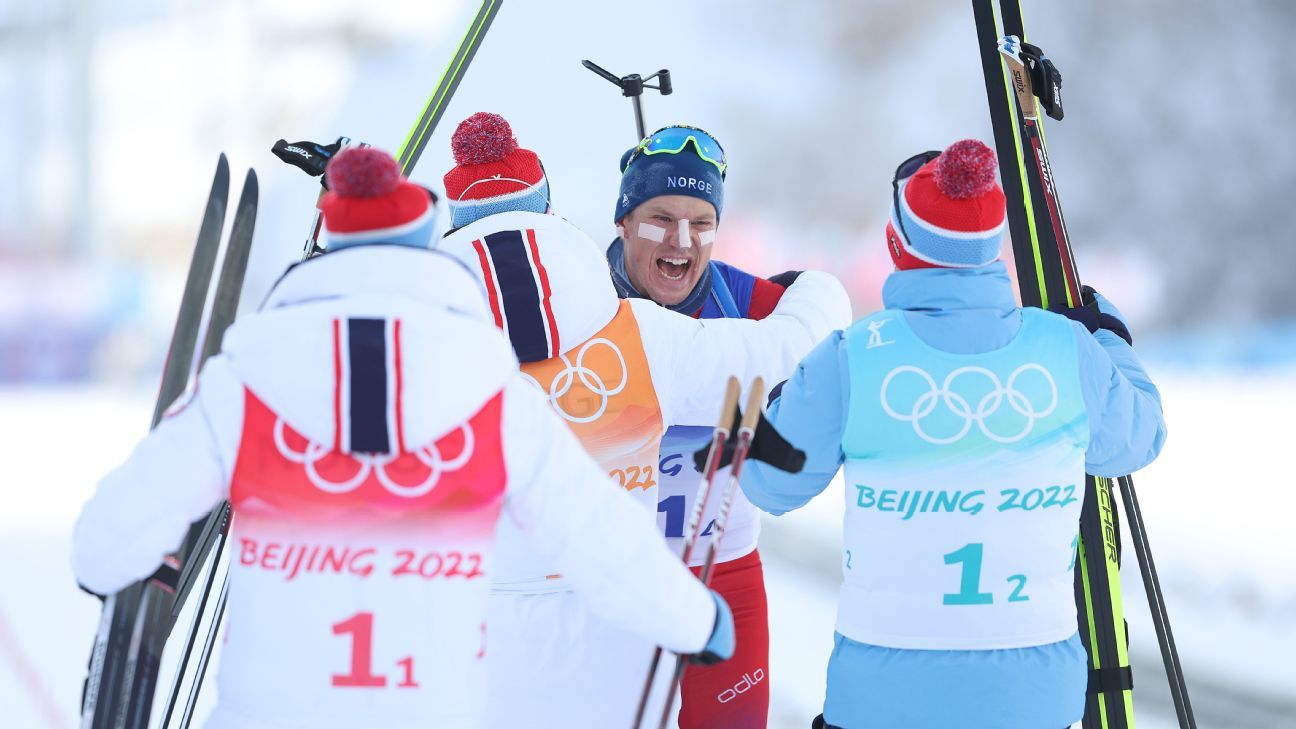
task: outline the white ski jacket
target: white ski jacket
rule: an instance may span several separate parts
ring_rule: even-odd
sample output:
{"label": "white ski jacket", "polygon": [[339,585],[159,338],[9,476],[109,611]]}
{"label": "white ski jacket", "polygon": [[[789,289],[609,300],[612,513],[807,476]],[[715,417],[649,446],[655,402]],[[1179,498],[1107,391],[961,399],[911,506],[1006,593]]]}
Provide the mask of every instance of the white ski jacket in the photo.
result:
{"label": "white ski jacket", "polygon": [[73,565],[78,581],[96,592],[111,593],[149,575],[179,543],[187,528],[226,498],[232,501],[229,618],[218,678],[220,697],[208,727],[478,727],[485,707],[485,657],[491,644],[484,616],[497,525],[507,525],[554,564],[600,615],[630,631],[682,654],[702,649],[714,625],[713,599],[667,549],[640,508],[593,463],[541,394],[519,374],[509,343],[496,330],[478,284],[448,255],[395,246],[366,246],[329,253],[289,270],[257,313],[238,320],[225,336],[223,352],[207,362],[194,392],[182,399],[122,465],[104,478],[75,525]]}
{"label": "white ski jacket", "polygon": [[[759,374],[770,387],[791,374],[799,360],[820,340],[851,321],[850,301],[840,283],[828,274],[807,272],[786,292],[774,312],[764,320],[696,320],[643,300],[619,300],[601,250],[589,237],[560,217],[514,211],[493,215],[451,233],[437,246],[471,268],[486,289],[492,318],[508,337],[521,362],[522,371],[614,481],[641,504],[640,523],[655,529],[657,523],[659,450],[664,429],[671,424],[715,424],[727,378],[735,375],[746,385]],[[521,534],[503,524],[489,610],[495,639],[490,675],[489,725],[541,729],[630,726],[652,651],[652,644],[596,611],[571,588],[579,586],[555,559],[529,548]],[[635,611],[641,617],[654,609],[646,603]]]}
{"label": "white ski jacket", "polygon": [[[848,325],[852,316],[848,297],[837,278],[822,272],[806,272],[787,290],[771,315],[760,321],[731,319],[697,320],[641,299],[618,299],[604,256],[591,238],[559,216],[514,211],[490,216],[450,233],[436,248],[460,259],[482,281],[495,323],[508,335],[525,375],[537,386],[599,464],[645,507],[646,519],[655,522],[658,505],[657,471],[661,438],[666,427],[678,424],[715,424],[727,377],[736,375],[745,387],[759,375],[769,389],[790,375],[802,357],[831,332]],[[555,567],[505,531],[500,534],[500,567],[492,584],[498,589],[553,591],[565,588]]]}

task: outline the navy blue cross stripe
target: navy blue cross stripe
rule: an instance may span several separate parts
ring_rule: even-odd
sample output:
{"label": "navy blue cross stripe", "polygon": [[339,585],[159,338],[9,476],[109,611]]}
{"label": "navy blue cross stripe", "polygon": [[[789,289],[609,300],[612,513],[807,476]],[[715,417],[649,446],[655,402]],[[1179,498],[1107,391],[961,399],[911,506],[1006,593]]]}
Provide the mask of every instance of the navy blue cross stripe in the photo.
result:
{"label": "navy blue cross stripe", "polygon": [[351,453],[391,453],[388,414],[389,407],[387,324],[386,319],[352,318],[347,320],[349,378],[349,432]]}
{"label": "navy blue cross stripe", "polygon": [[527,243],[524,232],[519,230],[508,230],[489,234],[483,239],[488,251],[499,286],[499,294],[504,310],[507,332],[519,361],[524,362],[540,361],[549,358],[549,344],[541,294],[534,269],[527,250]]}

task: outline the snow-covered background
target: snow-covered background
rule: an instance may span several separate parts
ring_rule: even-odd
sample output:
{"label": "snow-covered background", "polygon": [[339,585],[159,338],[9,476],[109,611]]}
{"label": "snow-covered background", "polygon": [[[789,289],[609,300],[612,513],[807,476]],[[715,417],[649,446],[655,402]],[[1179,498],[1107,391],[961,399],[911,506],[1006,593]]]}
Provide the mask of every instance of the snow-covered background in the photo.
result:
{"label": "snow-covered background", "polygon": [[[268,153],[275,138],[329,140],[341,134],[392,149],[401,143],[476,6],[467,0],[290,3],[283,0],[0,0],[0,271],[0,627],[0,727],[71,728],[99,606],[74,588],[67,564],[71,521],[96,480],[144,431],[187,260],[217,152],[229,153],[237,181],[249,165],[261,175],[262,203],[244,305],[253,305],[300,248],[317,188]],[[1296,403],[1296,301],[1287,284],[1296,267],[1294,147],[1296,66],[1284,55],[1296,23],[1296,5],[1272,0],[1137,0],[1121,4],[1024,1],[1029,31],[1061,68],[1066,81],[1067,120],[1047,126],[1050,146],[1082,272],[1125,310],[1163,390],[1172,437],[1162,458],[1136,481],[1198,720],[1202,728],[1296,727],[1296,574],[1288,527],[1295,502],[1287,450]],[[819,266],[843,277],[861,314],[874,306],[888,266],[881,235],[895,163],[915,152],[990,132],[969,4],[944,0],[718,0],[712,3],[508,0],[414,176],[435,188],[449,165],[448,131],[478,109],[504,113],[522,143],[544,158],[558,211],[599,239],[610,238],[619,154],[635,140],[631,109],[614,87],[579,67],[586,57],[619,74],[671,69],[676,92],[644,97],[648,126],[687,121],[716,133],[733,162],[717,254],[760,273]],[[820,701],[834,608],[841,503],[830,493],[799,513],[768,522],[763,540],[772,612],[774,715],[771,727],[805,727]],[[1124,572],[1135,663],[1139,727],[1159,729],[1175,723],[1131,548]]]}

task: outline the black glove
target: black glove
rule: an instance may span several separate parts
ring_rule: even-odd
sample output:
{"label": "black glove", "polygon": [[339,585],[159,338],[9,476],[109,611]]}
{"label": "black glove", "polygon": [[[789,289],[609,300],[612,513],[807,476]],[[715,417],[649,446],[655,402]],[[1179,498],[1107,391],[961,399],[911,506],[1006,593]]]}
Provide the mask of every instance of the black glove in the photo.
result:
{"label": "black glove", "polygon": [[[773,426],[764,416],[762,412],[759,416],[748,454],[749,458],[761,461],[775,468],[790,473],[799,473],[804,466],[806,458],[805,452],[796,448],[779,434]],[[738,433],[742,416],[740,407],[735,415],[728,438],[723,447],[717,469],[731,464],[738,440]],[[708,445],[694,453],[694,463],[699,472],[704,470],[709,449]]]}
{"label": "black glove", "polygon": [[1069,307],[1058,304],[1049,307],[1049,311],[1065,316],[1084,325],[1091,334],[1100,329],[1105,329],[1119,336],[1132,346],[1132,336],[1124,322],[1112,315],[1102,312],[1099,307],[1095,296],[1096,292],[1091,286],[1082,286],[1082,306],[1076,307]]}
{"label": "black glove", "polygon": [[327,145],[306,141],[289,143],[282,139],[278,140],[272,147],[272,152],[283,161],[299,168],[315,178],[323,175],[329,161],[342,148],[345,138],[339,138],[335,143]]}
{"label": "black glove", "polygon": [[794,283],[803,271],[790,270],[770,277],[766,280],[781,286],[786,289]]}

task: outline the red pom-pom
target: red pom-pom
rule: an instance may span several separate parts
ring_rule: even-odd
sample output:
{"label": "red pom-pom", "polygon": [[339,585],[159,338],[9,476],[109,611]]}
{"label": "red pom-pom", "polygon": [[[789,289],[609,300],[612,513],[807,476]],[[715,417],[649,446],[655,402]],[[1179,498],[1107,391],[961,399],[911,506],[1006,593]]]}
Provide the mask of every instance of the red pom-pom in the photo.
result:
{"label": "red pom-pom", "polygon": [[452,137],[451,144],[454,159],[457,165],[477,165],[499,161],[516,150],[519,146],[507,121],[501,115],[485,112],[477,112],[459,124]]}
{"label": "red pom-pom", "polygon": [[937,160],[934,172],[935,182],[942,193],[952,199],[965,199],[979,196],[994,188],[997,164],[994,151],[980,141],[973,139],[967,139],[956,142],[944,151]]}
{"label": "red pom-pom", "polygon": [[400,185],[401,177],[399,165],[389,153],[372,147],[350,147],[342,150],[333,157],[325,170],[329,189],[340,197],[357,198],[370,198],[390,194]]}

